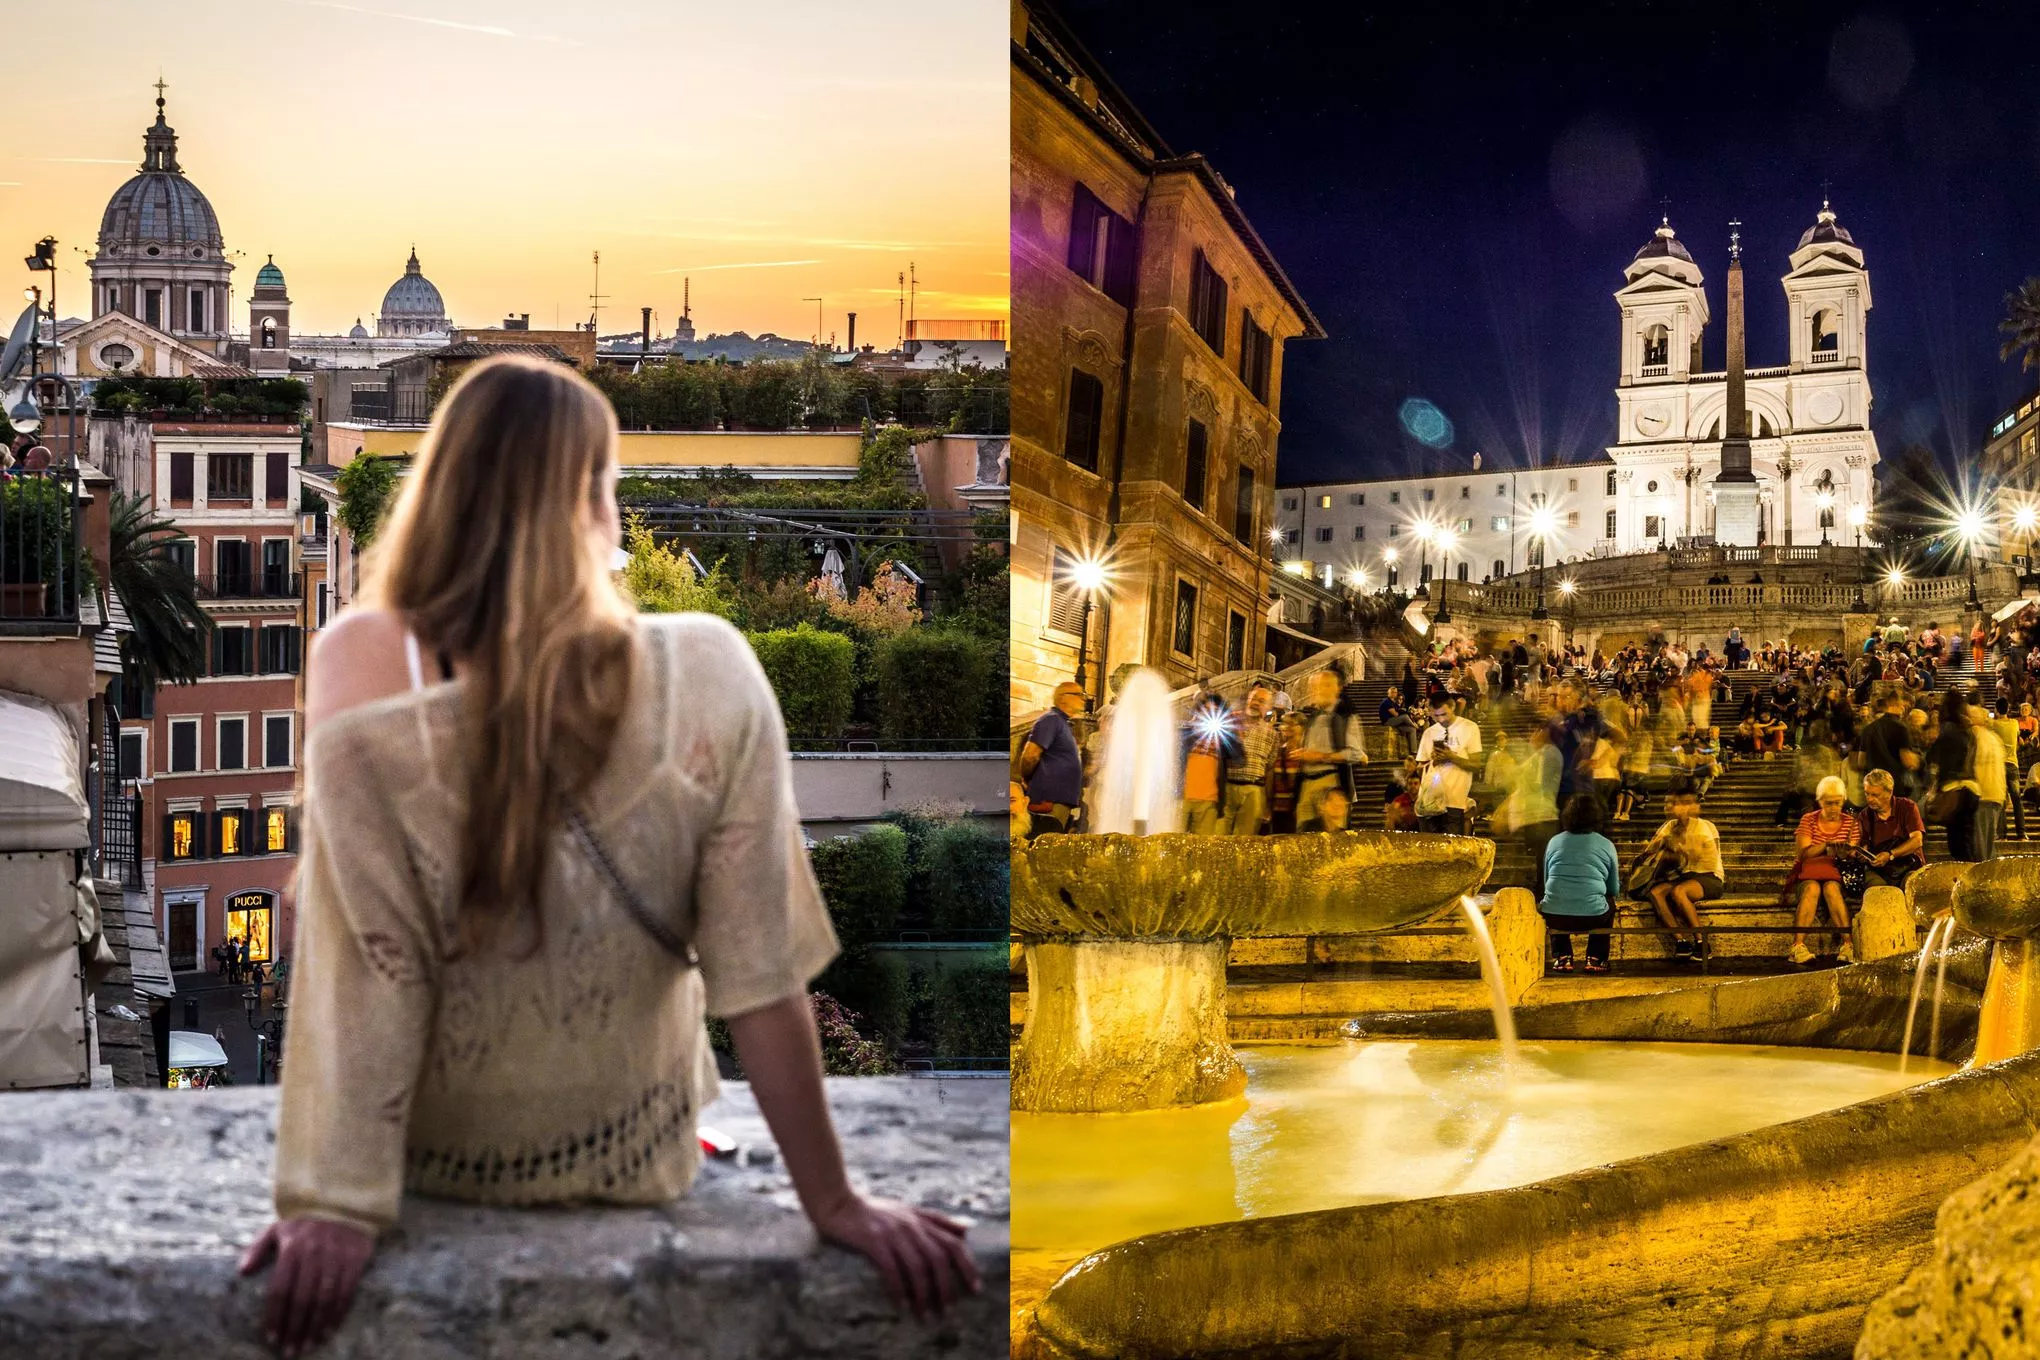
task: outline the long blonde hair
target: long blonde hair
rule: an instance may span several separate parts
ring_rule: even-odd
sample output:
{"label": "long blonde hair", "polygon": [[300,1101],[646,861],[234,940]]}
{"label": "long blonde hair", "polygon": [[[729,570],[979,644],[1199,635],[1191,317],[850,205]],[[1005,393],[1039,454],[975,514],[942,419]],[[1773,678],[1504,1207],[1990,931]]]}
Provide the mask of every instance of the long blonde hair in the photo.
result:
{"label": "long blonde hair", "polygon": [[547,866],[547,847],[566,810],[605,765],[628,695],[635,637],[634,612],[613,585],[608,546],[587,531],[617,457],[618,425],[610,404],[590,383],[564,364],[507,354],[477,363],[452,387],[439,408],[385,526],[364,557],[363,604],[401,615],[425,648],[460,657],[467,667],[463,735],[471,781],[461,857],[455,954],[487,946],[506,924],[530,915],[532,951],[544,937],[535,893]]}

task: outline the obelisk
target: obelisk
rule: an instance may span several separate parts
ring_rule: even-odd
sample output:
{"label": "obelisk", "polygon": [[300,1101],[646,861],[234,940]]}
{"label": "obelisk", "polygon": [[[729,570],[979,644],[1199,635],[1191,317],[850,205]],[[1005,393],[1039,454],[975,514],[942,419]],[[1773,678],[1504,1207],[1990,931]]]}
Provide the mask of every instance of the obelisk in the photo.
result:
{"label": "obelisk", "polygon": [[1714,482],[1715,542],[1723,546],[1758,546],[1761,522],[1758,484],[1752,472],[1745,387],[1746,376],[1744,294],[1738,220],[1731,223],[1731,261],[1727,277],[1727,352],[1725,432],[1720,452],[1720,468]]}

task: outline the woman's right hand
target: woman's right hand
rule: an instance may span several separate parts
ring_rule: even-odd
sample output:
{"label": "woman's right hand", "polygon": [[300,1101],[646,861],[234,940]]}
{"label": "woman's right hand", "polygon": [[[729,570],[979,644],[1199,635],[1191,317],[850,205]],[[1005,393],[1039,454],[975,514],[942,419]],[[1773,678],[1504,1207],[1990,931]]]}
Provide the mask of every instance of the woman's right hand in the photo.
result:
{"label": "woman's right hand", "polygon": [[833,1206],[813,1219],[820,1236],[868,1257],[878,1269],[893,1302],[911,1307],[917,1318],[928,1318],[956,1300],[958,1281],[974,1295],[982,1291],[982,1279],[966,1242],[966,1225],[933,1211],[849,1192]]}

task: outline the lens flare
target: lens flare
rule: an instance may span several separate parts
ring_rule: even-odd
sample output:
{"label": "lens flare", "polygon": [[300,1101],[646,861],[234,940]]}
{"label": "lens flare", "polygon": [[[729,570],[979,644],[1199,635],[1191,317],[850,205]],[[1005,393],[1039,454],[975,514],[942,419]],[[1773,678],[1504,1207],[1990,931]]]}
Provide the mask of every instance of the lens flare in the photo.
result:
{"label": "lens flare", "polygon": [[1399,421],[1406,432],[1413,438],[1431,448],[1441,448],[1451,443],[1455,434],[1453,424],[1435,404],[1423,398],[1414,397],[1404,401],[1399,410]]}

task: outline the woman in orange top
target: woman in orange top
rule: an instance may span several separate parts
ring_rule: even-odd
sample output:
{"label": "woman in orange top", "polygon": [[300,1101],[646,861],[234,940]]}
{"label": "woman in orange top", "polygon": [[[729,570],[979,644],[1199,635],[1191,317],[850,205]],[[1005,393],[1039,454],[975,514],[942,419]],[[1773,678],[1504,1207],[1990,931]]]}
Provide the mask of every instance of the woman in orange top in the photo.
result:
{"label": "woman in orange top", "polygon": [[[1816,790],[1817,808],[1802,815],[1796,832],[1797,858],[1787,878],[1787,889],[1796,892],[1796,932],[1788,958],[1796,965],[1807,965],[1815,957],[1805,944],[1805,932],[1814,925],[1817,907],[1824,902],[1834,927],[1845,932],[1849,927],[1849,914],[1843,897],[1840,865],[1830,846],[1860,846],[1862,836],[1856,817],[1844,810],[1846,788],[1841,778],[1831,775],[1821,780]],[[1855,962],[1851,942],[1845,937],[1837,955],[1840,963]]]}

